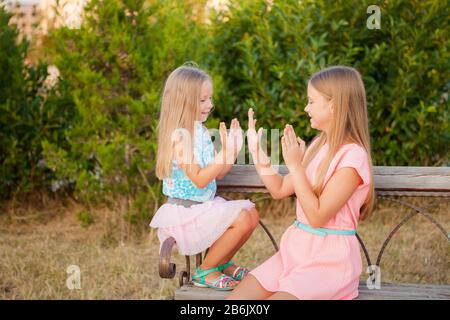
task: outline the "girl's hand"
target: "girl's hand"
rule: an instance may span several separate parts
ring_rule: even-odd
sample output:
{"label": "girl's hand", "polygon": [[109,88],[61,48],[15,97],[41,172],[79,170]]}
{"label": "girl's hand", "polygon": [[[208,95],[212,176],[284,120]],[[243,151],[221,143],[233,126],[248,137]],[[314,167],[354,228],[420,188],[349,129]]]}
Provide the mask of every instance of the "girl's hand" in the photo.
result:
{"label": "girl's hand", "polygon": [[227,148],[227,141],[228,139],[227,134],[227,130],[224,122],[220,122],[219,127],[219,132],[222,148],[221,153],[223,154],[224,160],[225,161],[226,152]]}
{"label": "girl's hand", "polygon": [[225,160],[224,158],[226,164],[233,164],[237,156],[243,145],[242,129],[240,128],[239,123],[237,119],[233,119],[230,126],[230,131],[228,134],[227,131],[226,126],[224,122],[221,122],[220,125],[219,130],[223,153]]}
{"label": "girl's hand", "polygon": [[242,130],[240,127],[239,121],[236,118],[232,120],[230,127],[229,137],[228,141],[227,141],[229,149],[232,150],[232,154],[236,159],[238,154],[242,148],[243,144],[243,137]]}
{"label": "girl's hand", "polygon": [[281,140],[282,146],[282,151],[283,157],[287,167],[291,171],[301,165],[305,152],[306,148],[305,143],[303,140],[296,136],[293,127],[287,124],[284,130],[284,134]]}
{"label": "girl's hand", "polygon": [[250,108],[248,112],[248,133],[247,131],[248,143],[249,150],[252,154],[256,153],[259,148],[260,144],[261,137],[263,132],[261,127],[258,131],[258,133],[256,133],[256,127],[255,129],[256,122],[253,118],[254,113],[252,108]]}

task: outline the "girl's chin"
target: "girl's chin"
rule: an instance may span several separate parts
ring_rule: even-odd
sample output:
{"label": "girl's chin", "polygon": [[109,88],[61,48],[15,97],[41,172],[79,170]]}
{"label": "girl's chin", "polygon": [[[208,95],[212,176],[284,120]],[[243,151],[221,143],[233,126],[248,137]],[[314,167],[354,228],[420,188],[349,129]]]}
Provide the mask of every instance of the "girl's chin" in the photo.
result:
{"label": "girl's chin", "polygon": [[205,122],[208,118],[209,117],[209,113],[205,114],[201,113],[200,116],[200,120],[201,122]]}
{"label": "girl's chin", "polygon": [[320,122],[319,124],[311,118],[310,119],[310,123],[311,127],[316,128],[314,129],[318,129],[318,124],[320,127]]}

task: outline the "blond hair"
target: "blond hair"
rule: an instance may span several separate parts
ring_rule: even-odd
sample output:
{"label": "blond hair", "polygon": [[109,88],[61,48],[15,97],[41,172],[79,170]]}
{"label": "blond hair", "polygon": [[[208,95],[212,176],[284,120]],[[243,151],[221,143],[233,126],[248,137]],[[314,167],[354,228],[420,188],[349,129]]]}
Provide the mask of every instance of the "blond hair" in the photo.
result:
{"label": "blond hair", "polygon": [[326,99],[332,103],[334,109],[333,114],[334,115],[328,137],[324,131],[309,145],[302,164],[306,167],[309,164],[324,144],[328,143],[328,151],[320,166],[313,190],[318,197],[323,190],[323,185],[327,171],[334,156],[342,145],[348,141],[360,145],[368,153],[371,183],[368,195],[363,205],[360,210],[360,219],[363,220],[371,213],[374,202],[374,194],[373,169],[370,150],[370,139],[368,125],[368,119],[365,88],[361,76],[357,70],[353,68],[344,66],[332,66],[316,73],[310,79],[308,84],[321,93]]}
{"label": "blond hair", "polygon": [[[171,175],[171,165],[173,157],[173,133],[180,129],[186,129],[192,138],[194,135],[194,126],[200,114],[200,103],[201,87],[205,81],[212,81],[210,76],[203,71],[195,67],[189,66],[181,66],[171,73],[166,81],[163,92],[161,105],[159,122],[157,127],[158,133],[158,145],[156,167],[156,174],[159,179],[163,179]],[[192,144],[187,146],[192,149]]]}

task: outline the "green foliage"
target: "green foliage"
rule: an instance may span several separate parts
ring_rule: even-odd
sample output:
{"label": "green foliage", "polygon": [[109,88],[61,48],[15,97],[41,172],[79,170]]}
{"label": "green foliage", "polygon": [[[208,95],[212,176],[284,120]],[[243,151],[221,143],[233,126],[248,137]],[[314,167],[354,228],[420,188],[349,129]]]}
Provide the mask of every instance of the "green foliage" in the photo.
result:
{"label": "green foliage", "polygon": [[77,215],[78,220],[81,222],[82,226],[86,228],[95,222],[95,218],[93,214],[89,211],[80,211]]}
{"label": "green foliage", "polygon": [[[192,60],[211,73],[214,80],[215,104],[214,117],[208,120],[207,126],[217,128],[219,119],[228,122],[236,116],[245,127],[248,106],[254,106],[259,126],[272,129],[280,128],[286,123],[293,124],[298,134],[308,140],[317,134],[310,127],[304,112],[306,101],[306,84],[311,74],[327,66],[341,64],[354,66],[362,73],[367,91],[374,163],[378,165],[440,165],[448,163],[448,147],[450,140],[448,98],[450,87],[448,73],[450,69],[448,11],[445,1],[434,0],[381,2],[381,30],[371,30],[366,27],[368,1],[293,1],[275,1],[270,5],[264,0],[230,2],[228,10],[212,13],[210,22],[206,20],[205,0],[190,1],[124,0],[91,0],[86,9],[86,16],[79,29],[60,28],[55,30],[48,40],[51,47],[48,58],[60,70],[60,79],[56,87],[48,88],[43,80],[47,77],[46,65],[41,63],[32,68],[24,64],[28,46],[26,42],[17,43],[17,30],[8,24],[9,16],[0,8],[0,164],[0,190],[2,197],[37,187],[50,187],[54,190],[74,190],[77,197],[87,203],[106,202],[118,195],[125,196],[127,205],[123,216],[131,225],[143,221],[161,202],[160,185],[154,174],[156,147],[156,131],[162,87],[167,76],[175,67]],[[81,222],[90,218],[82,215]]]}
{"label": "green foliage", "polygon": [[24,63],[28,50],[28,42],[24,40],[20,42],[17,41],[18,32],[15,26],[8,25],[11,17],[0,5],[0,64],[1,68],[0,77],[0,194],[2,198],[7,197],[16,192],[27,192],[39,187],[47,186],[52,177],[51,173],[43,164],[41,140],[45,139],[59,145],[65,146],[64,128],[70,125],[72,110],[65,102],[65,98],[60,99],[54,91],[46,85],[47,67],[46,63],[39,63],[34,66],[29,66]]}
{"label": "green foliage", "polygon": [[57,29],[52,38],[54,62],[60,71],[62,80],[68,84],[62,94],[71,97],[78,114],[70,131],[66,132],[70,145],[65,148],[56,143],[43,142],[47,163],[57,174],[59,181],[65,181],[75,186],[76,194],[83,201],[90,203],[112,199],[115,194],[127,195],[137,200],[127,210],[125,218],[131,223],[148,216],[147,203],[158,203],[160,199],[159,184],[154,174],[156,147],[156,130],[162,86],[170,71],[189,60],[199,60],[205,39],[204,30],[193,16],[194,6],[178,0],[168,3],[141,1],[126,1],[112,0],[107,2],[92,0],[86,9],[87,16],[79,30],[65,28]]}
{"label": "green foliage", "polygon": [[448,75],[450,68],[448,14],[448,3],[444,1],[388,1],[379,3],[381,11],[381,29],[367,29],[366,24],[368,16],[365,9],[374,2],[366,1],[275,1],[272,6],[261,0],[241,3],[233,2],[229,10],[215,17],[213,34],[215,61],[224,80],[224,87],[220,94],[221,107],[219,111],[221,117],[228,119],[238,116],[243,121],[249,106],[253,104],[259,125],[269,128],[279,128],[286,123],[293,124],[299,135],[308,139],[317,134],[311,130],[304,109],[306,102],[306,83],[311,74],[327,66],[340,64],[354,66],[362,73],[367,91],[370,127],[374,162],[378,165],[441,165],[448,160],[448,147],[450,143],[448,97],[450,86]]}

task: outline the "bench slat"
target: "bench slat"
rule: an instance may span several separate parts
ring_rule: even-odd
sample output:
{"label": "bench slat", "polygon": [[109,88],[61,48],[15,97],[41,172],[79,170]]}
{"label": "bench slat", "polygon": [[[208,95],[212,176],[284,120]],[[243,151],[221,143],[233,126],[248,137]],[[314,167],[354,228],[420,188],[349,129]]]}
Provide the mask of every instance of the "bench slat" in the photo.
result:
{"label": "bench slat", "polygon": [[[450,300],[450,285],[401,284],[381,283],[381,289],[368,289],[365,282],[360,282],[359,291],[359,297],[355,300],[432,300]],[[228,294],[227,292],[214,290],[207,288],[199,288],[189,284],[183,286],[175,291],[174,300],[223,300]]]}
{"label": "bench slat", "polygon": [[[381,166],[374,166],[374,173],[375,189],[379,195],[399,195],[422,196],[437,196],[450,197],[450,167],[403,167]],[[217,181],[219,191],[226,192],[268,192],[258,175],[253,165],[234,165],[232,169],[224,179]],[[286,166],[274,166],[274,169],[278,170],[280,174],[285,175],[289,172]]]}

